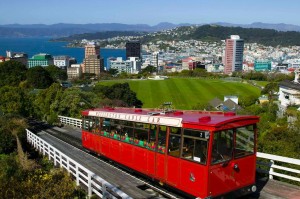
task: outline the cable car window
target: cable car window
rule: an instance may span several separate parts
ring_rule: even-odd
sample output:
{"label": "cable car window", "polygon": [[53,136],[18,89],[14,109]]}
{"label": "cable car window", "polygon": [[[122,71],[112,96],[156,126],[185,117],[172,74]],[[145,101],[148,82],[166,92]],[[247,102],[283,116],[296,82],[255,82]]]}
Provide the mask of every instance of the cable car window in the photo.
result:
{"label": "cable car window", "polygon": [[235,158],[243,157],[248,155],[252,155],[254,152],[254,126],[252,125],[236,129],[236,134],[235,153]]}
{"label": "cable car window", "polygon": [[84,117],[83,120],[83,129],[87,131],[90,131],[89,125],[90,121],[90,118],[88,117]]}
{"label": "cable car window", "polygon": [[175,157],[179,157],[180,155],[181,138],[181,135],[180,128],[172,127],[170,127],[170,131],[169,144],[168,154]]}
{"label": "cable car window", "polygon": [[134,136],[134,144],[135,144],[139,146],[145,147],[148,146],[148,134],[150,126],[150,124],[140,123],[135,123]]}
{"label": "cable car window", "polygon": [[110,124],[110,119],[106,118],[104,118],[102,123],[101,134],[101,135],[106,136],[110,136],[108,135],[110,132],[110,128],[111,124],[110,126],[111,122]]}
{"label": "cable car window", "polygon": [[110,121],[110,131],[108,135],[108,137],[115,139],[120,139],[120,135],[119,133],[121,126],[120,128],[119,122],[118,120],[112,119]]}
{"label": "cable car window", "polygon": [[231,159],[232,159],[233,149],[233,131],[231,128],[230,130],[226,130],[214,133],[213,147],[212,156],[212,164],[216,164],[221,162],[225,162]]}
{"label": "cable car window", "polygon": [[198,131],[186,129],[184,130],[183,141],[182,156],[185,160],[186,159],[198,162],[202,164],[206,164],[207,158],[207,153],[208,143],[206,139],[201,139],[207,137],[208,133],[209,132],[202,131]]}
{"label": "cable car window", "polygon": [[158,142],[158,152],[161,153],[165,153],[166,141],[167,126],[159,126]]}
{"label": "cable car window", "polygon": [[156,139],[157,125],[151,124],[150,125],[150,129],[149,138],[148,149],[152,150],[153,151],[157,150],[156,149]]}
{"label": "cable car window", "polygon": [[101,122],[102,118],[95,118],[95,133],[98,135],[100,135],[101,127]]}

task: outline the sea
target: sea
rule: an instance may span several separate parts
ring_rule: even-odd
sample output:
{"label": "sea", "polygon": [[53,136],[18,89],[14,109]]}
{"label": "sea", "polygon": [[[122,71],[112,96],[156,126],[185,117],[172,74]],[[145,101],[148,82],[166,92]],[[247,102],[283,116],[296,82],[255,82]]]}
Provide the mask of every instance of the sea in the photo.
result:
{"label": "sea", "polygon": [[[84,48],[71,48],[67,47],[68,42],[50,42],[51,38],[45,37],[23,38],[0,38],[0,56],[6,56],[6,51],[17,52],[22,52],[28,54],[29,59],[30,58],[35,55],[41,53],[45,53],[53,55],[51,56],[67,55],[76,58],[77,63],[82,63],[84,58]],[[104,58],[104,66],[108,65],[107,64],[107,58],[112,57],[122,57],[124,60],[126,57],[126,49],[118,49],[100,48],[100,56]]]}

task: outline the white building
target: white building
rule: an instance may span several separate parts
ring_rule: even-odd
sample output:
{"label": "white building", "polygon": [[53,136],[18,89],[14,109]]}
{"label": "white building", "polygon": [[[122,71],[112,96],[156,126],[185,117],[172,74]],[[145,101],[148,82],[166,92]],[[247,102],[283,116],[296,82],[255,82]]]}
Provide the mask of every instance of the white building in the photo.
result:
{"label": "white building", "polygon": [[82,68],[80,64],[72,64],[71,67],[68,67],[67,70],[68,79],[73,79],[80,78],[82,74]]}
{"label": "white building", "polygon": [[122,57],[119,57],[114,60],[111,59],[108,64],[110,69],[114,69],[118,70],[118,73],[127,72],[125,73],[132,74],[137,74],[141,69],[141,62],[138,57],[129,57],[129,59],[127,60],[123,60]]}
{"label": "white building", "polygon": [[290,105],[300,105],[300,84],[299,79],[300,69],[299,69],[295,71],[295,80],[291,82],[292,81],[284,81],[280,83],[279,88],[279,99],[281,106],[283,106],[285,108]]}
{"label": "white building", "polygon": [[54,58],[54,65],[62,69],[65,69],[69,67],[70,57],[68,56],[56,56],[52,57]]}

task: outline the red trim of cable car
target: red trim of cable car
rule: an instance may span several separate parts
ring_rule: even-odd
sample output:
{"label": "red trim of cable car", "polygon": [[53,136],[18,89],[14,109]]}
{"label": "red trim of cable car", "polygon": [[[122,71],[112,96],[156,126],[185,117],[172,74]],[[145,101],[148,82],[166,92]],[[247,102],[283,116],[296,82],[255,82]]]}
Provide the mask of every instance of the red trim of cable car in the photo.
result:
{"label": "red trim of cable car", "polygon": [[233,193],[247,194],[255,191],[256,151],[256,144],[257,124],[260,119],[256,116],[240,116],[233,113],[188,111],[172,111],[164,112],[153,110],[122,108],[105,108],[82,111],[83,120],[82,143],[85,148],[115,161],[162,183],[177,189],[192,197],[201,198],[211,198]]}

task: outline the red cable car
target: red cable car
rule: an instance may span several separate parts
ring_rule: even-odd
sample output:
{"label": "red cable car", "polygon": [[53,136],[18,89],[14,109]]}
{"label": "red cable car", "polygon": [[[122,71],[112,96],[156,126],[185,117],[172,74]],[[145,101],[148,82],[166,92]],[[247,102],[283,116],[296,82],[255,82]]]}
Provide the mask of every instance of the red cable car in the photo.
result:
{"label": "red cable car", "polygon": [[138,109],[116,108],[104,108],[83,111],[82,143],[85,148],[102,155],[141,173],[179,190],[190,196],[198,198],[211,198],[228,194],[248,194],[256,191],[255,181],[256,165],[256,144],[257,124],[260,119],[256,116],[242,116],[231,113],[216,112],[174,111],[164,112]]}

